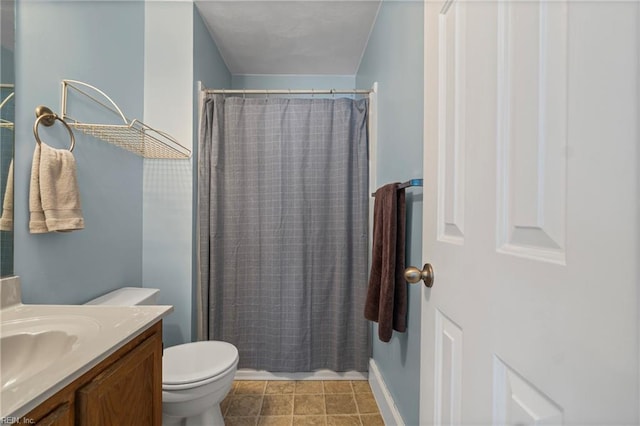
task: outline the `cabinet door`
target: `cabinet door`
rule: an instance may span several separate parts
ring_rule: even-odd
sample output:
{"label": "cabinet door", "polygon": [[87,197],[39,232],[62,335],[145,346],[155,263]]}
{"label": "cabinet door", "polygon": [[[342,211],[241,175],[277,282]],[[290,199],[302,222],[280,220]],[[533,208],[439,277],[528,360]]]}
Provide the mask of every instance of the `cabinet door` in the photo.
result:
{"label": "cabinet door", "polygon": [[[36,426],[73,426],[74,422],[73,415],[71,408],[71,404],[67,402],[59,406],[53,411],[35,423]],[[20,424],[21,423],[26,424],[31,424],[30,418],[26,417],[21,420]]]}
{"label": "cabinet door", "polygon": [[161,367],[162,345],[160,334],[156,333],[131,351],[77,392],[76,397],[78,425],[94,426],[129,425],[134,426],[161,425],[162,405],[162,378]]}

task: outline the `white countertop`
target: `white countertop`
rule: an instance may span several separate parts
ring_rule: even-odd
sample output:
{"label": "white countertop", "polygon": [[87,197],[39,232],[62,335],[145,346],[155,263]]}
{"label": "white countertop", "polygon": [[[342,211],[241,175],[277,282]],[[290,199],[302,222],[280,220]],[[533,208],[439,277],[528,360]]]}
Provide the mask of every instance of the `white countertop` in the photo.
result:
{"label": "white countertop", "polygon": [[105,359],[139,334],[173,311],[173,306],[154,306],[48,305],[23,305],[19,303],[1,310],[0,327],[0,337],[30,330],[41,329],[50,323],[53,330],[64,330],[67,326],[70,335],[77,337],[70,351],[58,359],[54,360],[45,368],[5,386],[0,394],[0,419],[11,417],[22,417],[57,392]]}

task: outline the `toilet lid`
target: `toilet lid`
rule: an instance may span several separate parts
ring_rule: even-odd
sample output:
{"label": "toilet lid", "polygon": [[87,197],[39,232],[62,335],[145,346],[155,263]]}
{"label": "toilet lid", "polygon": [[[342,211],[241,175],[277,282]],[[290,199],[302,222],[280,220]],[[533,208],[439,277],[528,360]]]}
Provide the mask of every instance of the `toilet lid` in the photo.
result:
{"label": "toilet lid", "polygon": [[176,385],[202,381],[220,374],[232,367],[238,359],[238,352],[235,346],[226,342],[214,341],[201,341],[173,346],[164,350],[163,355],[163,384]]}

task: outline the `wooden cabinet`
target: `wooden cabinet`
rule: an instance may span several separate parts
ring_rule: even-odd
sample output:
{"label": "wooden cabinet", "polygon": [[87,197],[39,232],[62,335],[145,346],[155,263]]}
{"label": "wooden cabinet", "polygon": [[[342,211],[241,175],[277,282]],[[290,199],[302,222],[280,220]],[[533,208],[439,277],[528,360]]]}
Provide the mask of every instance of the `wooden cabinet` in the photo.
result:
{"label": "wooden cabinet", "polygon": [[35,424],[39,426],[109,426],[113,425],[152,426],[160,426],[162,421],[162,326],[160,321],[135,338],[99,364],[22,418],[23,424]]}

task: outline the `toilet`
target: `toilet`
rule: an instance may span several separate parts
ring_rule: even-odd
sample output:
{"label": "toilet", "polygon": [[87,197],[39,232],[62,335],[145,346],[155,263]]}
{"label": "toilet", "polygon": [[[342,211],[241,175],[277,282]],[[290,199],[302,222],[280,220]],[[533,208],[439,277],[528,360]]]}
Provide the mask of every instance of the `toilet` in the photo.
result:
{"label": "toilet", "polygon": [[[177,345],[163,350],[162,406],[163,416],[163,426],[179,425],[188,426],[223,426],[224,422],[220,408],[220,404],[230,390],[237,369],[238,353],[236,347],[229,343],[218,341],[202,341]],[[124,287],[87,302],[91,305],[119,305],[124,306],[157,304],[159,289]]]}

